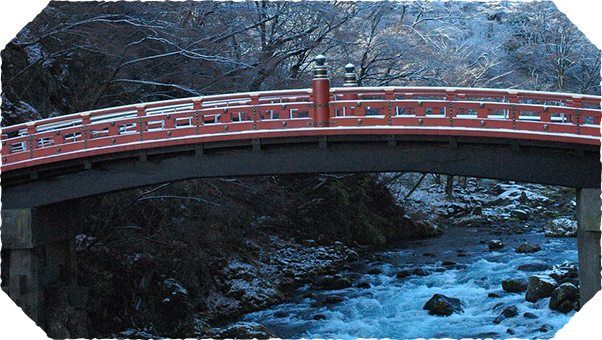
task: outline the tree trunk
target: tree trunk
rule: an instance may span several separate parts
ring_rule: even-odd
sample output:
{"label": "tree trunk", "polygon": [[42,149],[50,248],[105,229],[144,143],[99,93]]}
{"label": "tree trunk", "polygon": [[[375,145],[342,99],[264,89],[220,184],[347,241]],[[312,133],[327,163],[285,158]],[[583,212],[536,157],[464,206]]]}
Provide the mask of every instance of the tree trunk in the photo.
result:
{"label": "tree trunk", "polygon": [[449,175],[447,176],[446,189],[446,194],[449,199],[453,198],[453,185],[454,177],[453,175]]}

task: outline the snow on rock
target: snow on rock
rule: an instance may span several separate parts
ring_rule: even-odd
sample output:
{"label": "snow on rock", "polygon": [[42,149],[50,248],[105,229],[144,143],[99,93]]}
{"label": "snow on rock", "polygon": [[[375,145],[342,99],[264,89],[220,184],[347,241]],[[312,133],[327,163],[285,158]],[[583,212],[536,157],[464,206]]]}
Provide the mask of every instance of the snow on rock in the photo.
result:
{"label": "snow on rock", "polygon": [[208,303],[208,314],[213,317],[235,317],[241,314],[266,308],[272,305],[282,303],[285,297],[282,291],[309,283],[317,276],[335,273],[345,262],[359,259],[359,255],[345,246],[341,243],[337,243],[332,246],[320,246],[313,242],[310,248],[297,243],[271,236],[271,247],[257,248],[259,255],[256,260],[248,262],[243,259],[228,259],[217,281],[219,289],[209,292]]}
{"label": "snow on rock", "polygon": [[141,330],[137,329],[129,329],[112,336],[113,338],[122,339],[163,339],[163,337],[155,335],[151,333],[150,333],[148,329]]}
{"label": "snow on rock", "polygon": [[238,322],[225,328],[216,328],[208,330],[205,334],[201,334],[201,337],[206,338],[233,339],[267,339],[275,337],[274,334],[262,325],[254,322]]}
{"label": "snow on rock", "polygon": [[447,220],[453,221],[454,225],[470,227],[496,226],[499,233],[524,233],[531,229],[532,219],[548,218],[574,210],[574,206],[566,206],[571,203],[569,196],[573,193],[562,188],[533,184],[520,184],[513,182],[498,182],[486,180],[468,180],[466,185],[455,183],[453,191],[453,197],[448,197],[445,191],[445,183],[425,183],[413,192],[411,196],[404,199],[402,203],[406,209],[406,213],[413,219],[417,221],[430,221],[434,223]]}
{"label": "snow on rock", "polygon": [[577,221],[567,218],[559,218],[549,222],[546,226],[545,231],[545,236],[550,237],[576,237],[577,233]]}
{"label": "snow on rock", "polygon": [[544,190],[544,187],[537,185],[531,185],[527,186],[516,184],[499,183],[490,191],[499,195],[495,198],[495,202],[499,204],[517,204],[528,205],[532,207],[551,204],[551,200],[547,197],[535,191],[539,191]]}

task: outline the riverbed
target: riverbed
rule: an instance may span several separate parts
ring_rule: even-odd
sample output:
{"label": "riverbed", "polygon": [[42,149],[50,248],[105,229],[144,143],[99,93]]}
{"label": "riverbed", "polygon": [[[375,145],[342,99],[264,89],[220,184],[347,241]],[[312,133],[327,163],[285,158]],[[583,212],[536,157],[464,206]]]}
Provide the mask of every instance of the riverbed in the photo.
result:
{"label": "riverbed", "polygon": [[[575,312],[564,314],[548,308],[550,298],[544,298],[534,303],[525,301],[525,293],[510,293],[503,290],[501,284],[504,279],[528,278],[535,274],[544,274],[546,270],[529,272],[518,270],[519,266],[530,263],[544,263],[550,267],[566,261],[577,263],[576,238],[548,238],[539,230],[528,230],[524,233],[500,234],[493,228],[477,228],[448,226],[441,236],[429,239],[409,241],[397,244],[393,248],[374,250],[363,255],[363,259],[340,274],[352,280],[352,286],[344,289],[323,290],[310,283],[301,287],[282,304],[242,316],[241,321],[260,323],[280,338],[389,338],[393,339],[424,338],[550,338],[568,322]],[[435,293],[459,299],[464,312],[448,316],[431,316],[423,307]],[[542,251],[526,254],[516,253],[516,248],[524,242],[541,245]],[[517,306],[518,316],[493,323],[504,308],[512,305]],[[493,239],[501,240],[504,245],[501,249],[490,251],[488,244]],[[423,276],[414,274],[400,279],[398,272],[422,269]]]}

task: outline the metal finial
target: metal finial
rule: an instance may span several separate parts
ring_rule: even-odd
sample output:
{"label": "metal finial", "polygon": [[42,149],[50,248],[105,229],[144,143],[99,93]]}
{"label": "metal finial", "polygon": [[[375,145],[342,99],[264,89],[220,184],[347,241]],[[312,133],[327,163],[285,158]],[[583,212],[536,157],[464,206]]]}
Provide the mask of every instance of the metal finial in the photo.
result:
{"label": "metal finial", "polygon": [[326,61],[326,57],[325,56],[320,54],[314,58],[315,63],[316,61],[316,65],[314,68],[314,78],[328,78],[328,71],[326,66],[324,65]]}
{"label": "metal finial", "polygon": [[355,66],[353,64],[349,63],[348,64],[344,66],[346,72],[344,75],[344,85],[342,86],[357,86],[357,76],[354,71]]}
{"label": "metal finial", "polygon": [[326,58],[325,56],[320,54],[314,58],[314,60],[318,66],[324,66],[325,62],[326,62]]}

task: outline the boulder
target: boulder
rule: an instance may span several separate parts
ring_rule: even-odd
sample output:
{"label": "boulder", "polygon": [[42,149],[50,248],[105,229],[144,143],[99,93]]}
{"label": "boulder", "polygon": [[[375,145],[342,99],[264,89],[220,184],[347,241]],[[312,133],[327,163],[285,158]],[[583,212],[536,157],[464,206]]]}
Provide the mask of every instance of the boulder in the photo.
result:
{"label": "boulder", "polygon": [[531,190],[524,186],[516,184],[512,184],[500,183],[490,190],[490,192],[498,195],[493,202],[493,204],[506,206],[511,204],[528,206],[533,207],[549,205],[550,199]]}
{"label": "boulder", "polygon": [[516,253],[534,253],[539,251],[542,249],[541,246],[537,245],[533,246],[526,243],[522,243],[516,250]]}
{"label": "boulder", "polygon": [[524,264],[519,266],[517,270],[528,272],[535,272],[549,270],[550,266],[543,262],[532,262],[530,263]]}
{"label": "boulder", "polygon": [[290,314],[288,312],[284,311],[278,311],[274,313],[274,317],[279,318],[284,318],[289,316]]}
{"label": "boulder", "polygon": [[566,261],[561,264],[553,266],[553,267],[549,275],[551,277],[558,281],[561,281],[568,278],[578,278],[579,274],[576,265],[568,261]]}
{"label": "boulder", "polygon": [[526,301],[535,302],[543,298],[550,297],[552,293],[556,287],[556,282],[552,278],[548,276],[538,275],[534,275],[529,278],[527,289],[525,297]]}
{"label": "boulder", "polygon": [[525,312],[523,315],[524,318],[531,319],[536,319],[538,318],[537,315],[534,314],[529,312]]}
{"label": "boulder", "polygon": [[120,339],[162,339],[164,338],[159,336],[151,334],[147,331],[132,329],[128,329],[128,330],[120,332],[116,334],[116,337]]}
{"label": "boulder", "polygon": [[333,276],[327,276],[323,278],[318,282],[318,286],[323,289],[330,290],[342,289],[346,288],[351,287],[352,283],[350,279],[339,275],[335,275]]}
{"label": "boulder", "polygon": [[518,293],[523,292],[527,290],[528,283],[527,280],[523,279],[507,279],[502,281],[502,286],[503,290],[509,292],[514,293]]}
{"label": "boulder", "polygon": [[323,314],[317,314],[313,316],[312,319],[315,320],[319,321],[320,320],[326,320],[326,316]]}
{"label": "boulder", "polygon": [[549,308],[560,312],[565,314],[575,309],[575,305],[579,303],[579,289],[570,283],[564,283],[558,287],[552,292],[549,304]]}
{"label": "boulder", "polygon": [[334,304],[339,303],[345,300],[343,299],[345,298],[338,296],[327,296],[324,301],[327,304]]}
{"label": "boulder", "polygon": [[367,274],[374,275],[382,274],[382,270],[379,268],[374,268],[370,269],[367,273]]}
{"label": "boulder", "polygon": [[537,331],[544,332],[544,333],[549,331],[552,330],[553,330],[553,326],[546,324],[542,325],[539,329],[538,327]]}
{"label": "boulder", "polygon": [[252,322],[239,322],[222,329],[214,329],[207,335],[212,338],[231,339],[266,339],[273,338],[276,336],[269,331],[266,327],[260,324]]}
{"label": "boulder", "polygon": [[364,281],[359,283],[358,283],[357,287],[363,289],[367,289],[371,288],[371,287],[370,283]]}
{"label": "boulder", "polygon": [[451,298],[440,294],[434,294],[432,298],[424,305],[423,310],[428,310],[430,315],[435,315],[448,316],[454,313],[461,313],[464,311],[461,307],[461,301],[455,298]]}
{"label": "boulder", "polygon": [[499,294],[491,292],[492,293],[488,293],[488,297],[493,298],[499,298],[500,296]]}
{"label": "boulder", "polygon": [[345,259],[346,262],[356,262],[360,260],[359,254],[353,250],[347,249]]}
{"label": "boulder", "polygon": [[559,218],[554,220],[553,220],[548,223],[545,228],[545,236],[550,237],[575,237],[577,234],[577,221],[571,219],[565,218]]}
{"label": "boulder", "polygon": [[421,276],[427,276],[431,274],[431,272],[429,270],[421,268],[417,268],[412,272],[414,275]]}
{"label": "boulder", "polygon": [[516,306],[514,304],[503,309],[501,313],[495,318],[493,322],[497,324],[498,324],[502,321],[507,318],[512,318],[517,316],[518,315],[518,311]]}
{"label": "boulder", "polygon": [[316,243],[315,240],[311,239],[305,239],[307,240],[303,240],[303,245],[308,248],[311,248],[316,247]]}
{"label": "boulder", "polygon": [[491,240],[490,242],[489,240],[488,246],[489,250],[495,250],[503,248],[504,246],[503,242],[500,240]]}
{"label": "boulder", "polygon": [[413,271],[414,270],[408,269],[404,270],[403,270],[397,273],[396,276],[398,278],[405,278],[412,275]]}
{"label": "boulder", "polygon": [[339,241],[335,241],[333,245],[334,249],[338,252],[342,252],[346,249],[345,245],[341,242]]}
{"label": "boulder", "polygon": [[530,216],[530,214],[528,210],[526,209],[516,209],[512,211],[511,210],[510,216],[517,219],[521,220],[525,220],[529,218]]}

